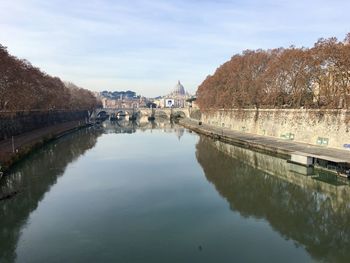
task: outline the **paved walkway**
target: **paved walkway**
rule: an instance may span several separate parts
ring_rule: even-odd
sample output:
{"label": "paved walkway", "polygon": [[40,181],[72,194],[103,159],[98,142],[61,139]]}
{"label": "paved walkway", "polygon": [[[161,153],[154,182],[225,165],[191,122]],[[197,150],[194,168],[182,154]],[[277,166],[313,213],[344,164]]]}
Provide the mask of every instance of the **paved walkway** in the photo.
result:
{"label": "paved walkway", "polygon": [[[63,123],[56,125],[34,130],[14,137],[14,146],[16,150],[17,148],[18,153],[21,153],[21,150],[36,143],[41,142],[43,138],[48,137],[56,136],[61,134],[67,131],[75,128],[79,126],[80,122],[78,121],[73,121],[69,122]],[[12,138],[0,141],[0,164],[7,164],[16,154],[13,153],[12,144]]]}
{"label": "paved walkway", "polygon": [[182,119],[179,123],[200,133],[210,134],[214,134],[222,137],[223,139],[228,138],[235,142],[248,146],[250,146],[262,149],[271,150],[277,153],[287,154],[291,154],[293,152],[298,152],[322,159],[334,161],[341,163],[346,163],[350,166],[350,151],[313,145],[297,142],[280,139],[273,137],[257,135],[248,133],[244,133],[223,128],[220,128],[205,124],[199,125],[198,121],[189,119]]}

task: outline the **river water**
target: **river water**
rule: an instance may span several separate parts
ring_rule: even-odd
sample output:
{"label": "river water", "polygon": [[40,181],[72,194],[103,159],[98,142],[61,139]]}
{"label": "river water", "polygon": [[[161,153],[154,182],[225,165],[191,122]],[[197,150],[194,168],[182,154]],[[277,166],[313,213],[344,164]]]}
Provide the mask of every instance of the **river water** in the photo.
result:
{"label": "river water", "polygon": [[16,165],[10,174],[0,181],[1,193],[20,191],[14,198],[0,202],[0,262],[350,262],[350,194],[349,187],[321,173],[314,177],[302,175],[283,159],[225,144],[191,132],[181,127],[167,123],[132,125],[106,122],[103,128],[84,129],[55,141],[38,150]]}

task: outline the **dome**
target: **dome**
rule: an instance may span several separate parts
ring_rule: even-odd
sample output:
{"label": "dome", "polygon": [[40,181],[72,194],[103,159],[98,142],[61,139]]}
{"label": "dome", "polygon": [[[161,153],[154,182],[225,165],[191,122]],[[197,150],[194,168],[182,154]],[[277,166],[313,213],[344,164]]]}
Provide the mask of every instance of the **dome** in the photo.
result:
{"label": "dome", "polygon": [[177,84],[175,87],[172,92],[173,95],[179,95],[184,96],[185,94],[185,90],[183,86],[180,82],[179,80]]}

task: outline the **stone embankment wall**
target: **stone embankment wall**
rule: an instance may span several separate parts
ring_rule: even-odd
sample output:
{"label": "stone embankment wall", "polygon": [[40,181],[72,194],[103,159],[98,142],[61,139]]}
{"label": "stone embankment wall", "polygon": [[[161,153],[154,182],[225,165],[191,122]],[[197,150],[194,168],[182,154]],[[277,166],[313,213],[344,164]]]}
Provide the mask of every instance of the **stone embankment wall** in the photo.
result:
{"label": "stone embankment wall", "polygon": [[17,135],[37,129],[46,127],[62,123],[73,121],[80,121],[84,122],[88,120],[89,115],[87,111],[24,111],[22,112],[0,112],[0,141],[6,139],[10,138]]}
{"label": "stone embankment wall", "polygon": [[255,134],[276,137],[287,140],[302,142],[310,144],[350,150],[350,110],[333,110],[279,109],[235,109],[233,110],[221,110],[206,112],[202,113],[202,122],[219,127]]}
{"label": "stone embankment wall", "polygon": [[[270,155],[251,150],[233,145],[222,142],[218,140],[208,140],[208,142],[221,152],[222,152],[229,156],[264,172],[275,176],[296,186],[299,186],[304,189],[311,189],[315,192],[320,190],[325,194],[329,196],[332,203],[332,207],[335,209],[341,209],[341,205],[349,201],[350,201],[350,187],[340,188],[336,185],[335,185],[316,180],[310,176],[299,176],[302,172],[302,166],[287,162],[287,160]],[[314,175],[321,173],[321,171],[313,171]]]}

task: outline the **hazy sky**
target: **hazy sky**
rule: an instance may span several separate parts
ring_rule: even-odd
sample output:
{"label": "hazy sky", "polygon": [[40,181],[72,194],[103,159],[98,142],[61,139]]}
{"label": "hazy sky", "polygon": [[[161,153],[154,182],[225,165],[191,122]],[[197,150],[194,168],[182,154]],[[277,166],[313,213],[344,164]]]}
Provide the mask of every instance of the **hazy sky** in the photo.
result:
{"label": "hazy sky", "polygon": [[109,90],[123,90],[130,89],[147,96],[166,95],[180,79],[187,90],[194,93],[200,83],[220,65],[229,59],[234,54],[246,49],[285,47],[292,45],[310,47],[318,38],[335,36],[342,40],[350,29],[350,0],[293,0],[285,1],[231,0],[180,0],[176,1],[158,0],[80,0],[0,0],[0,43],[8,48],[11,54],[28,60],[48,73],[73,82],[80,86],[96,91]]}

